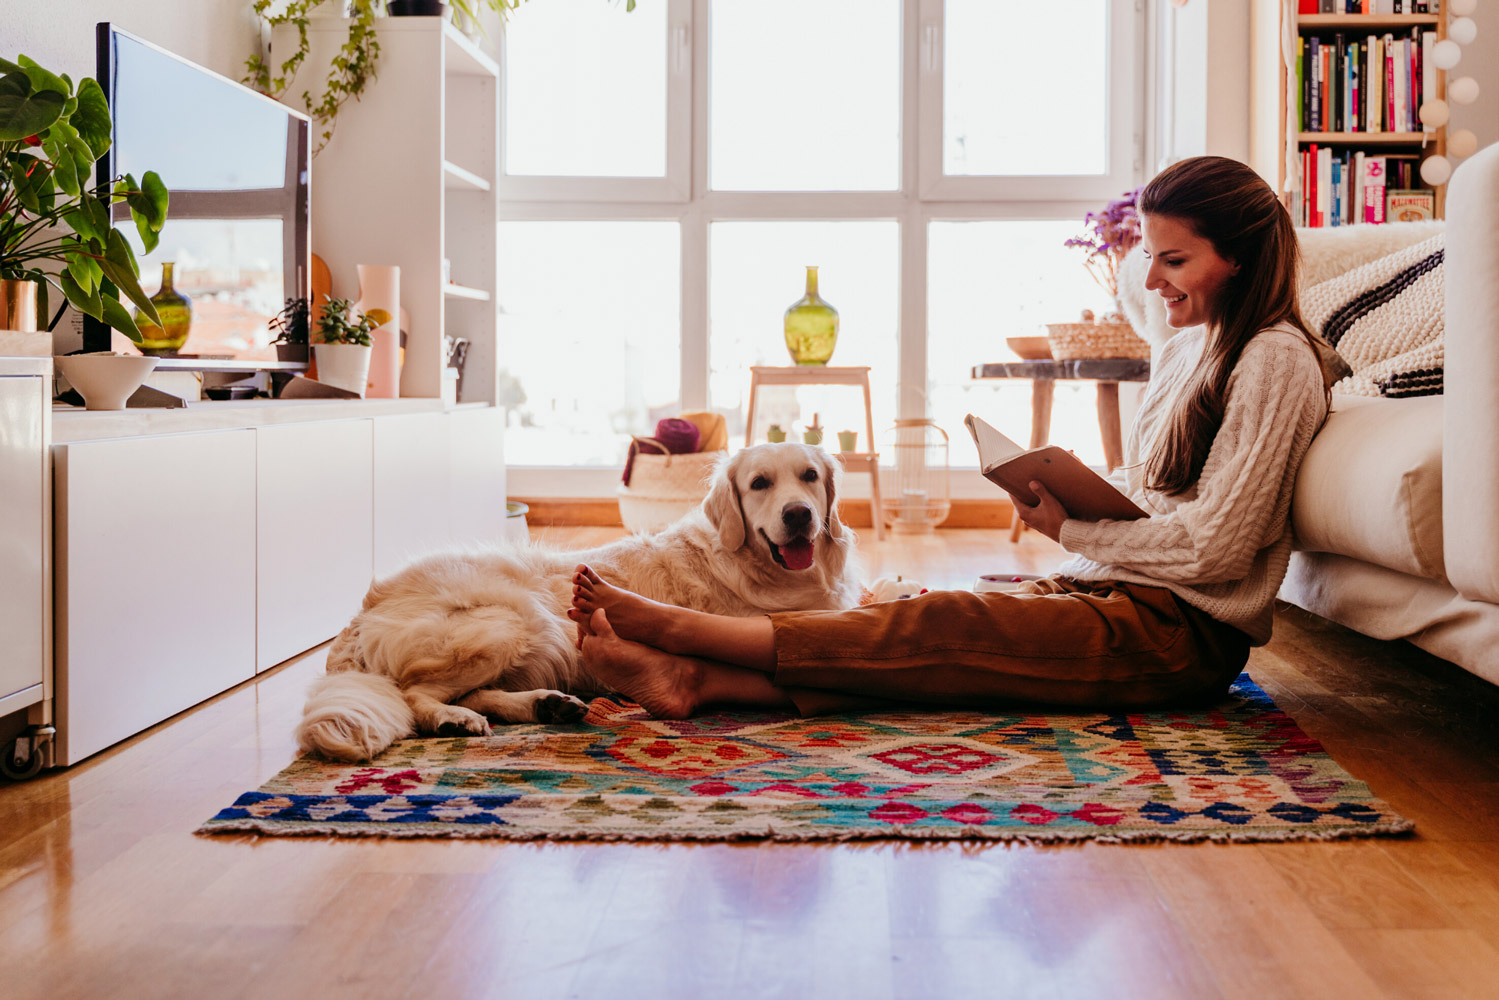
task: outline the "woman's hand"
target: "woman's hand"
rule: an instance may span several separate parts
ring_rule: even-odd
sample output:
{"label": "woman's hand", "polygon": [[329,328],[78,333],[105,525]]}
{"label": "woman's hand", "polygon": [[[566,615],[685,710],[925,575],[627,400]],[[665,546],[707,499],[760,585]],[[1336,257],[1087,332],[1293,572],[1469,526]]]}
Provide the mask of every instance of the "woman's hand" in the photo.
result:
{"label": "woman's hand", "polygon": [[1025,524],[1040,531],[1051,539],[1058,541],[1062,524],[1069,516],[1064,506],[1038,481],[1032,481],[1028,485],[1038,498],[1036,505],[1027,505],[1012,493],[1011,497],[1016,513]]}

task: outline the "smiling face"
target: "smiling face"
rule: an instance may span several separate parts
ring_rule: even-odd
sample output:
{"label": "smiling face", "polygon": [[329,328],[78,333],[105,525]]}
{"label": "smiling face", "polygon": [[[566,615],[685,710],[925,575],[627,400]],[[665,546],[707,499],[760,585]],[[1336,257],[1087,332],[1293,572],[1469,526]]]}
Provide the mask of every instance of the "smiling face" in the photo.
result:
{"label": "smiling face", "polygon": [[792,443],[754,445],[736,454],[721,470],[719,481],[704,502],[704,510],[719,530],[725,548],[734,551],[746,545],[768,554],[769,561],[785,571],[805,571],[815,563],[818,542],[825,542],[824,533],[835,539],[843,533],[833,508],[835,500],[834,471],[830,457],[820,449]]}
{"label": "smiling face", "polygon": [[1229,278],[1239,271],[1238,265],[1220,256],[1211,241],[1197,234],[1185,220],[1170,216],[1156,214],[1141,216],[1142,249],[1150,262],[1146,278],[1146,289],[1161,295],[1166,304],[1168,326],[1178,329],[1209,323],[1215,316],[1213,306]]}

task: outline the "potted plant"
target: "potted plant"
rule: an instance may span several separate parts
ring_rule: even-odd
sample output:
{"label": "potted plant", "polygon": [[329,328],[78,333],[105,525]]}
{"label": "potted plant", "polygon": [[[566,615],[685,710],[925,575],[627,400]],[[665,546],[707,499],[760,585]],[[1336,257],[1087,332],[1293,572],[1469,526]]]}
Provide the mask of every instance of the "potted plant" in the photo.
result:
{"label": "potted plant", "polygon": [[268,323],[269,329],[277,334],[272,343],[277,349],[277,360],[285,362],[308,362],[309,356],[310,309],[308,299],[300,298],[286,298],[284,308]]}
{"label": "potted plant", "polygon": [[319,382],[354,392],[363,398],[368,386],[368,374],[372,349],[372,331],[390,320],[390,315],[385,310],[373,309],[361,314],[355,311],[350,300],[326,297],[318,325],[319,343],[314,345]]}
{"label": "potted plant", "polygon": [[22,54],[15,63],[0,57],[0,266],[1,296],[25,302],[30,308],[5,310],[12,319],[29,317],[45,328],[51,284],[77,309],[140,342],[142,333],[118,297],[122,291],[149,321],[160,324],[160,316],[140,285],[138,265],[129,243],[111,223],[110,205],[125,201],[147,253],[154,249],[167,215],[168,191],[155,172],[146,172],[138,183],[130,174],[94,187],[89,184],[97,160],[109,148],[112,124],[104,93],[95,80],[85,77],[75,89],[69,77],[52,74]]}

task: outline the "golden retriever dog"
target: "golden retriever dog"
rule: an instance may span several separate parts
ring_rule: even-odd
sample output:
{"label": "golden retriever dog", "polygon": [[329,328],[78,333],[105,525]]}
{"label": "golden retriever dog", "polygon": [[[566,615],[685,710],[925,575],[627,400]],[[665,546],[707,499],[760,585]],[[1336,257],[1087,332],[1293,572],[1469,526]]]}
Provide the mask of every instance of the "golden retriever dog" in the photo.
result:
{"label": "golden retriever dog", "polygon": [[861,590],[853,554],[853,534],[839,521],[836,505],[840,466],[822,449],[784,443],[752,446],[719,463],[702,506],[656,534],[635,535],[592,550],[567,552],[532,544],[431,555],[372,585],[358,614],[331,644],[326,675],[314,684],[296,733],[301,749],[336,760],[366,760],[406,735],[490,735],[490,717],[505,722],[568,722],[582,719],[587,706],[574,695],[604,691],[587,672],[575,645],[576,627],[566,618],[575,567],[585,561],[607,579],[654,600],[717,614],[752,616],[780,610],[842,609],[857,605]]}

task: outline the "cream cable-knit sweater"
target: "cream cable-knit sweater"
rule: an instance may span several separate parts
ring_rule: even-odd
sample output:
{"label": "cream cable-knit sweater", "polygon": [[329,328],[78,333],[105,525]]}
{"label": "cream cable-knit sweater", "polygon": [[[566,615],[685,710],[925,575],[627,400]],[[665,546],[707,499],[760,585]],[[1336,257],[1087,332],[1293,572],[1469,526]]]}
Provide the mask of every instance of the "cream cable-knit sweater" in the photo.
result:
{"label": "cream cable-knit sweater", "polygon": [[1064,521],[1060,543],[1076,556],[1059,570],[1064,575],[1088,581],[1116,580],[1164,587],[1216,619],[1243,630],[1257,646],[1269,641],[1272,628],[1272,603],[1287,569],[1292,540],[1289,514],[1296,473],[1327,412],[1320,364],[1302,335],[1286,325],[1262,331],[1247,344],[1229,380],[1224,417],[1197,482],[1179,495],[1166,495],[1144,487],[1144,456],[1148,456],[1170,413],[1171,402],[1197,364],[1204,346],[1205,328],[1183,330],[1163,347],[1126,445],[1123,465],[1109,480],[1151,516],[1133,521]]}

